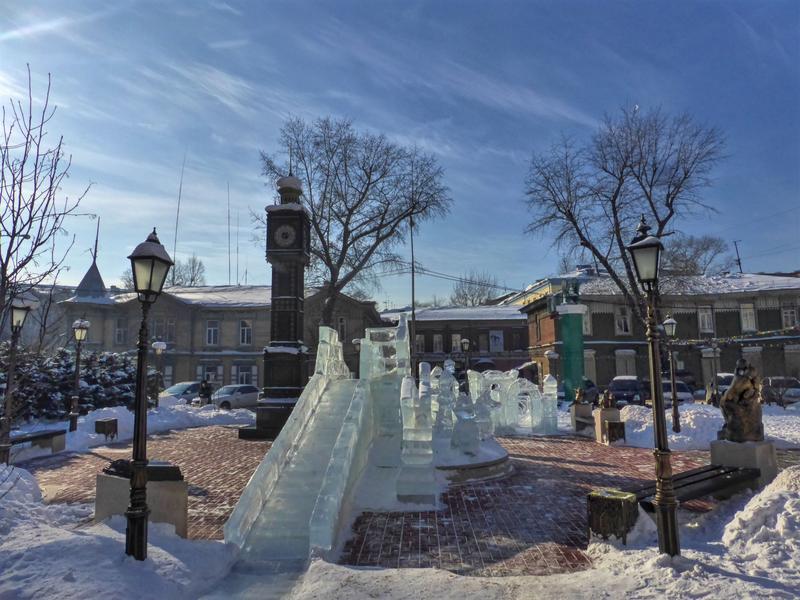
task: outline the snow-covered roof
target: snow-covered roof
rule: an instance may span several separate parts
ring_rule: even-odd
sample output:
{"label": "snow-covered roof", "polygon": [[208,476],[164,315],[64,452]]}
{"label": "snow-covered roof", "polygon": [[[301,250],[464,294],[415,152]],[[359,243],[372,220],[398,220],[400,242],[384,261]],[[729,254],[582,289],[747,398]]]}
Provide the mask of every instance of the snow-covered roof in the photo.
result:
{"label": "snow-covered roof", "polygon": [[[776,276],[772,275],[731,273],[717,276],[690,276],[668,275],[662,276],[659,282],[662,295],[688,296],[692,295],[741,294],[783,290],[800,292],[800,278]],[[614,281],[608,276],[597,276],[584,279],[580,286],[580,296],[595,295],[616,295],[620,293]]]}
{"label": "snow-covered roof", "polygon": [[[520,311],[518,306],[494,305],[487,306],[422,308],[416,310],[416,321],[464,321],[483,320],[487,321],[498,320],[515,320],[524,321],[525,317]],[[400,314],[410,315],[410,308],[397,311],[388,311],[380,314],[382,318],[390,320],[397,320]]]}
{"label": "snow-covered roof", "polygon": [[271,287],[264,285],[243,286],[225,285],[220,286],[172,287],[164,289],[165,293],[184,303],[192,305],[201,305],[205,307],[268,307],[271,302]]}

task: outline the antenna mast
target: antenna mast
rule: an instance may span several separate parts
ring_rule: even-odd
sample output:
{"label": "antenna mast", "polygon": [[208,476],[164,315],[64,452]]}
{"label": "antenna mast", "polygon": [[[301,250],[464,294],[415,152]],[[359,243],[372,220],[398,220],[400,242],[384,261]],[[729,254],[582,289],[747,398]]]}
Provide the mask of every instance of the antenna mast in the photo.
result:
{"label": "antenna mast", "polygon": [[237,209],[237,220],[236,243],[236,281],[238,286],[240,282],[239,279],[239,213]]}
{"label": "antenna mast", "polygon": [[[182,193],[182,189],[187,153],[185,152],[182,165],[179,186],[178,198],[176,214],[175,229],[174,235],[172,259],[177,261],[176,254],[177,242],[180,210]],[[174,267],[171,271],[171,284],[175,286],[175,278],[176,270]]]}
{"label": "antenna mast", "polygon": [[738,242],[741,240],[734,240],[734,244],[736,252],[737,257],[736,261],[739,268],[740,274],[743,273],[742,265],[738,247]]}
{"label": "antenna mast", "polygon": [[228,244],[228,285],[232,284],[231,283],[231,234],[230,211],[230,189],[229,182],[227,182],[227,224],[228,234],[227,238]]}
{"label": "antenna mast", "polygon": [[94,245],[93,256],[93,262],[96,262],[97,258],[98,251],[99,231],[100,222],[100,218],[98,215],[97,219],[96,232],[96,236]]}

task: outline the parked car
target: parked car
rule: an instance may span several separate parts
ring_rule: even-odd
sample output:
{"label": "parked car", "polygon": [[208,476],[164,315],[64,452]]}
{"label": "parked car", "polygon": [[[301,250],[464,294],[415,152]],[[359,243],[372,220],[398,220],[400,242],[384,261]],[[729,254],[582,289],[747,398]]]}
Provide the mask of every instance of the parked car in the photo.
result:
{"label": "parked car", "polygon": [[718,393],[720,398],[721,398],[732,384],[735,373],[716,373],[716,381]]}
{"label": "parked car", "polygon": [[224,386],[215,392],[212,396],[212,402],[219,408],[223,410],[229,410],[233,408],[238,408],[255,407],[257,404],[260,390],[255,386],[247,384],[237,384]]}
{"label": "parked car", "polygon": [[159,405],[164,406],[179,404],[190,404],[193,398],[197,396],[199,391],[200,383],[195,381],[177,383],[167,388],[159,394]]}
{"label": "parked car", "polygon": [[619,406],[627,404],[637,404],[644,405],[645,401],[650,396],[649,389],[642,380],[635,376],[618,376],[613,378],[608,387],[612,400]]}
{"label": "parked car", "polygon": [[[582,387],[584,391],[584,400],[589,403],[593,404],[597,404],[601,392],[599,387],[592,381],[585,377],[583,377],[583,383]],[[563,386],[560,386],[557,393],[558,402],[561,402],[565,400]],[[574,398],[570,398],[570,402],[574,401]]]}
{"label": "parked car", "polygon": [[783,406],[800,402],[800,380],[794,377],[767,377],[762,380],[762,387],[761,391],[763,403],[774,403]]}
{"label": "parked car", "polygon": [[[679,404],[686,402],[692,402],[694,398],[690,387],[682,381],[676,381],[676,396]],[[662,381],[663,395],[665,406],[671,406],[673,397],[671,383],[668,379],[667,381]]]}

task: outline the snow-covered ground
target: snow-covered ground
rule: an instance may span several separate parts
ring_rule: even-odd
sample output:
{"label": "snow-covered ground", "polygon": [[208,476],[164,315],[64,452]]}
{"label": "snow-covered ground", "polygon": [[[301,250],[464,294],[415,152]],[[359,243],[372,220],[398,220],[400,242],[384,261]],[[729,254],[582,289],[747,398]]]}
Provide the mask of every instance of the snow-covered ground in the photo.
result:
{"label": "snow-covered ground", "polygon": [[[666,410],[666,419],[670,449],[675,450],[701,449],[708,450],[710,442],[717,439],[717,432],[722,428],[723,418],[719,408],[703,404],[685,404],[680,407],[680,417],[681,433],[672,432],[672,410]],[[763,421],[767,440],[774,441],[776,448],[800,448],[800,410],[788,410],[775,406],[763,406]],[[626,444],[639,447],[652,447],[654,442],[652,418],[652,408],[630,405],[621,409],[621,419],[626,422]]]}
{"label": "snow-covered ground", "polygon": [[[159,407],[148,410],[148,434],[180,429],[213,425],[254,424],[255,414],[248,409],[220,410],[213,405],[194,407],[182,404]],[[121,406],[108,408],[97,409],[78,419],[78,427],[76,431],[67,433],[66,450],[73,452],[84,452],[89,448],[110,443],[103,434],[95,434],[95,421],[108,418],[116,418],[118,422],[118,436],[114,441],[125,441],[133,438],[134,413]],[[47,455],[51,451],[27,444],[20,444],[12,448],[12,460],[16,463],[38,456]],[[53,429],[68,429],[68,422],[46,423],[34,422],[23,426],[14,435],[19,435]]]}
{"label": "snow-covered ground", "polygon": [[674,559],[658,553],[654,523],[643,513],[628,546],[612,542],[594,541],[587,550],[594,562],[594,568],[575,573],[546,576],[487,578],[463,577],[435,569],[376,569],[354,568],[316,561],[293,591],[292,599],[347,600],[365,598],[391,598],[397,600],[424,598],[457,599],[479,597],[486,600],[524,598],[790,598],[800,597],[800,467],[793,467],[782,472],[773,483],[756,495],[744,494],[723,503],[718,510],[700,517],[680,512],[682,555]]}
{"label": "snow-covered ground", "polygon": [[35,478],[22,468],[1,466],[0,471],[0,599],[52,598],[73,599],[106,598],[112,599],[145,598],[195,598],[227,573],[234,558],[234,548],[221,542],[209,541],[189,541],[176,536],[173,526],[153,523],[149,525],[148,559],[140,562],[125,555],[125,518],[117,515],[105,523],[89,526],[83,524],[92,516],[93,506],[88,504],[66,505],[62,504],[46,505],[42,503],[40,490]]}

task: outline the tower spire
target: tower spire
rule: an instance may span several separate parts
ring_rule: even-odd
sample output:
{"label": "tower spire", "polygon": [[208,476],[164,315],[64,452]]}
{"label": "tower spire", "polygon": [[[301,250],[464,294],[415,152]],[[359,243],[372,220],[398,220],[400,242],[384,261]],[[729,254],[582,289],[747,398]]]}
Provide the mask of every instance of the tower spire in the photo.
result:
{"label": "tower spire", "polygon": [[100,222],[100,218],[98,215],[97,217],[96,234],[93,252],[93,262],[96,262],[97,258],[98,251],[99,233]]}

